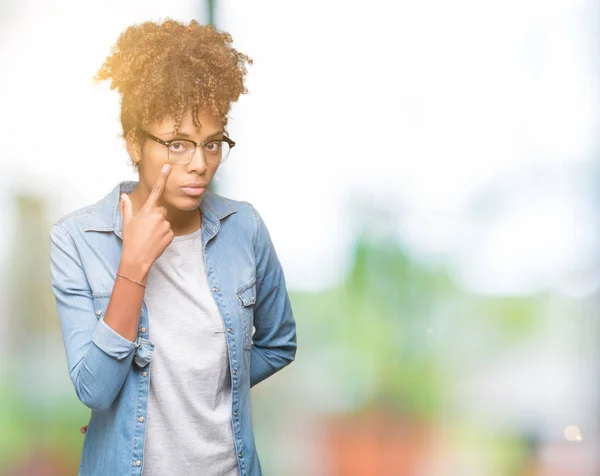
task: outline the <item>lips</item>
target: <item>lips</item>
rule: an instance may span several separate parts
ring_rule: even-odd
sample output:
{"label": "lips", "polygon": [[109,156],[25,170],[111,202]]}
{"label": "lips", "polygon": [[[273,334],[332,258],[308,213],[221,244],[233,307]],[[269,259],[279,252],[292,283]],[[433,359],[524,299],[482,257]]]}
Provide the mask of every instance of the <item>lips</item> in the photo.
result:
{"label": "lips", "polygon": [[203,183],[192,183],[183,186],[182,191],[189,196],[199,196],[203,194],[204,194],[208,187],[208,185]]}
{"label": "lips", "polygon": [[205,188],[209,185],[205,183],[188,183],[190,184],[183,185],[182,188]]}

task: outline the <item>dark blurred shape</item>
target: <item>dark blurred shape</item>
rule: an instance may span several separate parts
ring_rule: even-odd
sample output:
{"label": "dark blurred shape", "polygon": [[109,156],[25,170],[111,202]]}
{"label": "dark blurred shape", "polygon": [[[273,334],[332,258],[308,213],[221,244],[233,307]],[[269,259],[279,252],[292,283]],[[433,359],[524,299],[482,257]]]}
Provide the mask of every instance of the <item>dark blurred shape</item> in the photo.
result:
{"label": "dark blurred shape", "polygon": [[63,476],[76,474],[77,468],[73,466],[72,462],[66,460],[54,451],[42,448],[38,448],[33,451],[31,457],[23,461],[8,472],[8,476]]}
{"label": "dark blurred shape", "polygon": [[331,476],[408,476],[416,474],[427,450],[431,436],[428,427],[411,420],[382,411],[375,411],[350,417],[331,418],[327,424],[324,440],[328,454]]}
{"label": "dark blurred shape", "polygon": [[19,355],[25,342],[30,341],[32,337],[41,336],[51,331],[59,332],[59,323],[54,311],[55,301],[50,287],[49,254],[49,242],[48,235],[50,226],[47,222],[43,198],[23,194],[15,196],[16,219],[10,253],[11,259],[8,272],[10,289],[8,311],[10,318],[7,326],[10,334],[8,341],[10,355]]}
{"label": "dark blurred shape", "polygon": [[215,23],[215,8],[216,0],[207,0],[207,1],[208,23],[214,25]]}

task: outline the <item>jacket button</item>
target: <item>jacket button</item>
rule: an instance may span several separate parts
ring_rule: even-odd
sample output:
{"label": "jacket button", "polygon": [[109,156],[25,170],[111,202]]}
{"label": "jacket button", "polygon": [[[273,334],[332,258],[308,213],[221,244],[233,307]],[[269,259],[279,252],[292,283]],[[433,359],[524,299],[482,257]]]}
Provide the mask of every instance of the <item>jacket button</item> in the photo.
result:
{"label": "jacket button", "polygon": [[238,412],[236,411],[235,410],[233,414],[236,418],[238,416]]}
{"label": "jacket button", "polygon": [[233,374],[236,375],[237,373],[237,369],[233,369]]}
{"label": "jacket button", "polygon": [[136,466],[138,466],[138,468],[141,464],[141,460],[140,462],[139,460],[135,462]]}
{"label": "jacket button", "polygon": [[141,330],[142,333],[145,333],[146,332],[146,328],[144,327],[142,327]]}
{"label": "jacket button", "polygon": [[232,328],[230,327],[227,329],[229,333],[232,333]]}
{"label": "jacket button", "polygon": [[102,313],[102,312],[100,309],[96,311],[96,312],[99,317]]}
{"label": "jacket button", "polygon": [[142,375],[145,377],[147,376],[147,372],[145,370]]}
{"label": "jacket button", "polygon": [[214,292],[218,292],[218,288],[216,287],[214,287],[213,290]]}
{"label": "jacket button", "polygon": [[144,422],[144,417],[142,416],[139,417],[139,422],[143,422],[142,423]]}
{"label": "jacket button", "polygon": [[241,458],[243,455],[243,453],[241,452],[239,452],[238,456]]}

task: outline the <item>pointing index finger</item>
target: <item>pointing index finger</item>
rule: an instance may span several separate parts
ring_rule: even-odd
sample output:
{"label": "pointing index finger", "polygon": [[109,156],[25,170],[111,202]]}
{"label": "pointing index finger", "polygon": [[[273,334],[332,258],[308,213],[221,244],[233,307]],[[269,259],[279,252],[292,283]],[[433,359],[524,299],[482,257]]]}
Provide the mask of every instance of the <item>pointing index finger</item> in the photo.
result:
{"label": "pointing index finger", "polygon": [[165,164],[161,169],[161,171],[147,200],[145,206],[149,208],[156,206],[160,197],[162,194],[167,178],[170,174],[171,168],[170,164]]}

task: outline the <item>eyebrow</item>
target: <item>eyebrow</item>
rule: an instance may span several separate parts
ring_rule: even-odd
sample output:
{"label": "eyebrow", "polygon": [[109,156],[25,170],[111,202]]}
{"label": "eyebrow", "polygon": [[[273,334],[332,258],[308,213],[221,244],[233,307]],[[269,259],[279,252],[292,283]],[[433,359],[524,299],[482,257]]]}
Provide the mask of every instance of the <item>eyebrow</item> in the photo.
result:
{"label": "eyebrow", "polygon": [[[207,140],[218,137],[219,136],[223,136],[225,133],[225,131],[216,131],[205,138],[204,142]],[[168,140],[172,140],[178,137],[187,138],[191,138],[191,135],[188,134],[183,132],[178,132],[178,133],[174,135]]]}

